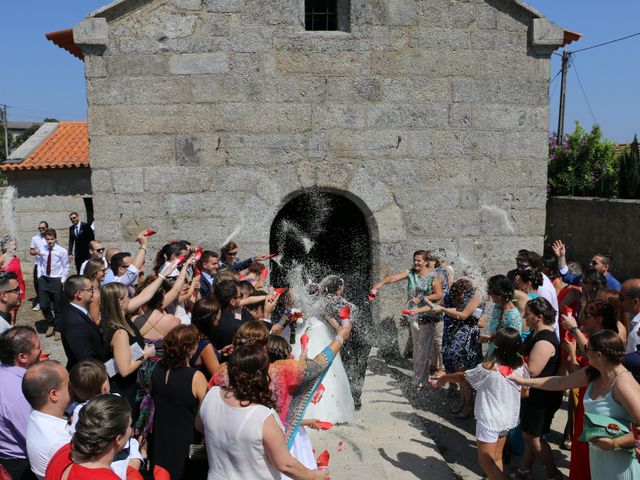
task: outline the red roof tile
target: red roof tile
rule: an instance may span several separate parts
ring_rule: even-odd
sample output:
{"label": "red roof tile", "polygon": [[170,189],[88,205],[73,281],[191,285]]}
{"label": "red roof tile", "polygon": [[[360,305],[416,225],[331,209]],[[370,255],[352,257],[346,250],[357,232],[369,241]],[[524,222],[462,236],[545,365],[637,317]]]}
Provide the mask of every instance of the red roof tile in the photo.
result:
{"label": "red roof tile", "polygon": [[9,171],[16,170],[45,169],[89,167],[89,145],[87,121],[81,122],[60,122],[58,128],[32,152],[29,156],[19,163],[6,163],[0,164],[0,169]]}
{"label": "red roof tile", "polygon": [[67,29],[59,31],[47,33],[45,34],[46,38],[61,48],[66,50],[73,55],[78,58],[82,60],[84,59],[84,55],[80,49],[75,43],[73,37],[73,29]]}

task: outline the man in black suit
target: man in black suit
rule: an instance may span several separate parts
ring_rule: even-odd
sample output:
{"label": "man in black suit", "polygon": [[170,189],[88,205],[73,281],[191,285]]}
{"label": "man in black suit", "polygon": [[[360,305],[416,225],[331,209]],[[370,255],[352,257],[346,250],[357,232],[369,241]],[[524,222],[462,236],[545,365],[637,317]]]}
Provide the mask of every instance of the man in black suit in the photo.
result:
{"label": "man in black suit", "polygon": [[215,281],[215,276],[219,269],[219,255],[215,252],[206,250],[202,253],[200,269],[201,273],[200,286],[200,294],[201,298],[206,298],[211,295]]}
{"label": "man in black suit", "polygon": [[62,314],[60,321],[59,330],[61,334],[63,347],[68,360],[67,365],[68,371],[81,360],[92,359],[104,360],[104,344],[102,334],[99,328],[89,315],[88,308],[93,298],[94,288],[90,280],[86,276],[76,275],[68,278],[64,287],[65,294],[69,302]]}
{"label": "man in black suit", "polygon": [[69,218],[72,224],[69,228],[69,247],[68,251],[70,256],[73,255],[75,260],[76,270],[79,274],[82,263],[90,257],[89,248],[89,243],[94,240],[94,233],[92,228],[86,223],[80,221],[80,218],[77,212],[70,213]]}

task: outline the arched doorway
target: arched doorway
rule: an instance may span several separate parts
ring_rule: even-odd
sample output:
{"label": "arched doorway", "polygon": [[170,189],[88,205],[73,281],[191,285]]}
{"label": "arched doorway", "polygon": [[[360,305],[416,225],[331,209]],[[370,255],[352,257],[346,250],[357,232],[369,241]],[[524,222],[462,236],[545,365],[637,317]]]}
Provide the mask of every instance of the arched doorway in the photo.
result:
{"label": "arched doorway", "polygon": [[307,189],[287,202],[274,219],[270,233],[270,247],[272,252],[279,253],[278,262],[272,262],[271,284],[277,287],[290,287],[288,275],[298,264],[302,267],[303,280],[318,282],[327,275],[332,274],[341,276],[347,284],[346,298],[363,309],[363,313],[370,315],[366,299],[371,283],[372,255],[370,230],[364,213],[354,202],[342,194],[318,189]]}

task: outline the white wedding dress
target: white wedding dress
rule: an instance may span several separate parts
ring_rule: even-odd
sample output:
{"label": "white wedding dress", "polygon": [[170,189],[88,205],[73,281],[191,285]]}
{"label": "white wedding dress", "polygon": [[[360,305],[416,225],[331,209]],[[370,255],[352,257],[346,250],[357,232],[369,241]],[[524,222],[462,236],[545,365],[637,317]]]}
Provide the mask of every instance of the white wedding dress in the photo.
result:
{"label": "white wedding dress", "polygon": [[[338,353],[322,381],[324,392],[321,398],[316,404],[310,402],[305,414],[304,419],[315,419],[336,424],[341,423],[349,423],[354,421],[354,404],[348,378],[345,372],[340,353]],[[292,354],[297,360],[301,353],[300,339],[305,332],[309,338],[307,357],[312,359],[331,343],[335,336],[335,331],[327,324],[314,317],[307,317],[302,324],[296,327],[296,341],[292,346]]]}

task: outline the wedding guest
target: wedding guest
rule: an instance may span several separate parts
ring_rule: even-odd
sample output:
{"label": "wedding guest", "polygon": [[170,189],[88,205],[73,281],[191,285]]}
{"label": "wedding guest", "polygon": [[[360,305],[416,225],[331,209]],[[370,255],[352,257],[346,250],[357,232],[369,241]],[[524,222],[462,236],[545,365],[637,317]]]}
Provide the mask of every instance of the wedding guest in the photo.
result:
{"label": "wedding guest", "polygon": [[60,340],[60,332],[57,331],[57,325],[60,320],[63,298],[63,285],[69,275],[69,257],[67,251],[57,243],[57,235],[55,230],[51,229],[47,229],[44,234],[47,245],[44,250],[40,250],[38,262],[39,266],[38,279],[39,304],[48,326],[46,333],[47,338],[53,336],[56,341]]}

